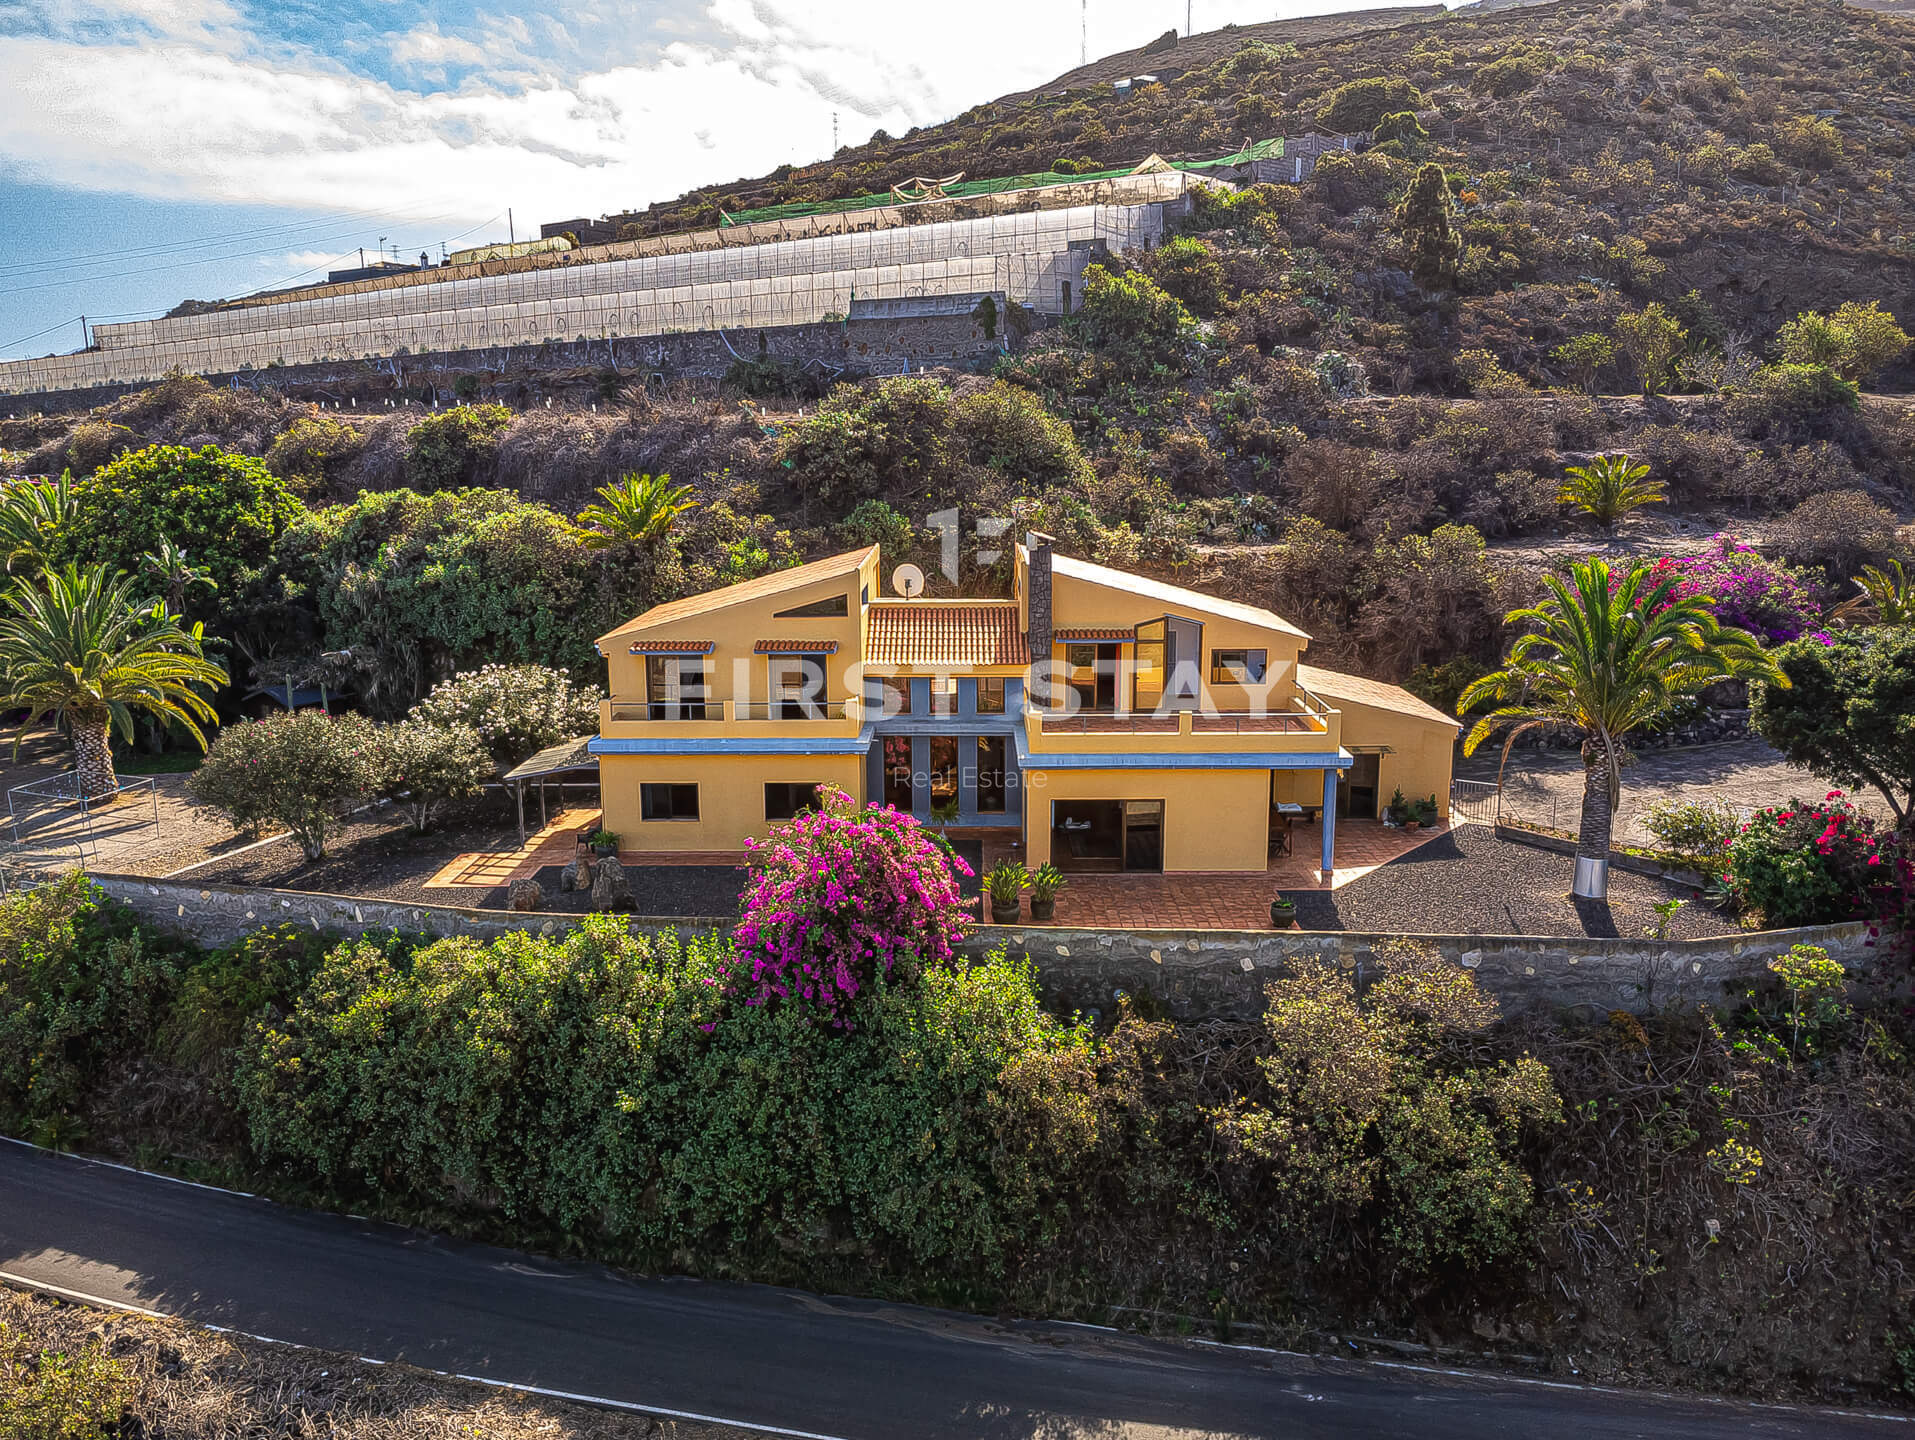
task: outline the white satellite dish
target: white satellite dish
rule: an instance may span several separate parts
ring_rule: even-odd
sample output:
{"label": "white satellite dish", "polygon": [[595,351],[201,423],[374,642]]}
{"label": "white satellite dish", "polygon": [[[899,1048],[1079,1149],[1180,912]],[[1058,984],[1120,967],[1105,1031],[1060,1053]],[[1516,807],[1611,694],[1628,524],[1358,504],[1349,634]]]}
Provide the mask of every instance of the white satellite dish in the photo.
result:
{"label": "white satellite dish", "polygon": [[892,583],[895,591],[906,599],[914,598],[922,594],[925,588],[926,580],[923,571],[915,564],[905,563],[896,567],[892,574]]}

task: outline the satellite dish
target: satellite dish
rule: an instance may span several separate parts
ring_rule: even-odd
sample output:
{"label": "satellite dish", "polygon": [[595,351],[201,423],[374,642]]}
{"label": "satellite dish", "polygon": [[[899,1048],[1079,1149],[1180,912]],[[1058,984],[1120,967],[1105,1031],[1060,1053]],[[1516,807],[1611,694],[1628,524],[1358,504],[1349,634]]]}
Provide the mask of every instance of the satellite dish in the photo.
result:
{"label": "satellite dish", "polygon": [[895,591],[906,599],[915,598],[923,593],[926,582],[924,574],[916,564],[906,563],[895,567],[892,576],[892,583]]}

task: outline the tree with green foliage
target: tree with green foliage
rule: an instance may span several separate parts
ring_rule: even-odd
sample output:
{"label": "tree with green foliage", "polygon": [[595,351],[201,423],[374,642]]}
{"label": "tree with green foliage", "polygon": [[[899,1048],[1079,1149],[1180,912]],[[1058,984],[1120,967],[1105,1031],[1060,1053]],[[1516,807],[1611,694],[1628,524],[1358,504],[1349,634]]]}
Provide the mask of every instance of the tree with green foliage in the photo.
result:
{"label": "tree with green foliage", "polygon": [[478,731],[466,723],[440,724],[410,718],[380,731],[384,787],[407,814],[416,833],[428,832],[449,802],[478,796],[498,771]]}
{"label": "tree with green foliage", "polygon": [[502,404],[462,405],[422,419],[407,435],[405,467],[408,486],[423,493],[470,485],[483,478],[511,421],[511,412]]}
{"label": "tree with green foliage", "polygon": [[213,809],[235,827],[251,830],[268,824],[283,827],[299,842],[308,861],[323,859],[331,830],[343,815],[376,797],[385,783],[385,747],[378,727],[364,716],[307,710],[226,726],[212,745],[203,764],[187,782],[193,799]]}
{"label": "tree with green foliage", "polygon": [[0,491],[0,551],[7,573],[31,577],[47,563],[48,556],[72,521],[75,513],[70,474],[63,472],[55,481],[9,480]]}
{"label": "tree with green foliage", "polygon": [[1464,243],[1453,221],[1454,207],[1444,167],[1431,161],[1419,168],[1395,213],[1396,229],[1408,252],[1410,272],[1419,286],[1429,291],[1454,289],[1458,267]]}
{"label": "tree with green foliage", "polygon": [[1915,629],[1905,625],[1884,625],[1871,628],[1805,636],[1773,652],[1785,684],[1754,686],[1751,698],[1751,725],[1787,759],[1825,780],[1851,790],[1869,785],[1882,795],[1903,830],[1915,819],[1915,661]]}
{"label": "tree with green foliage", "polygon": [[1385,115],[1422,109],[1425,97],[1408,80],[1400,78],[1367,77],[1350,81],[1333,89],[1323,96],[1318,109],[1317,122],[1331,132],[1346,134],[1373,131]]}
{"label": "tree with green foliage", "polygon": [[1132,379],[1181,374],[1186,365],[1188,348],[1197,336],[1196,322],[1186,307],[1141,270],[1115,271],[1096,263],[1085,268],[1083,302],[1072,321],[1080,337],[1100,351],[1119,373]]}
{"label": "tree with green foliage", "polygon": [[1650,468],[1647,464],[1635,463],[1625,454],[1599,454],[1584,465],[1568,467],[1558,495],[1559,502],[1584,512],[1606,529],[1613,529],[1625,515],[1648,504],[1667,502],[1667,496],[1661,482],[1648,479]]}
{"label": "tree with green foliage", "polygon": [[1023,388],[1000,380],[955,402],[955,429],[968,450],[970,460],[1022,483],[1037,486],[1071,485],[1087,481],[1093,474],[1069,424],[1049,412],[1040,397]]}
{"label": "tree with green foliage", "polygon": [[1613,814],[1620,797],[1624,745],[1629,735],[1651,724],[1674,703],[1721,679],[1736,677],[1789,683],[1752,634],[1718,624],[1704,595],[1678,596],[1679,574],[1640,564],[1614,574],[1606,562],[1595,558],[1573,564],[1568,581],[1553,573],[1542,577],[1549,594],[1540,604],[1509,613],[1506,624],[1528,627],[1512,647],[1504,667],[1471,683],[1459,698],[1459,709],[1466,712],[1489,700],[1500,704],[1473,727],[1463,744],[1466,757],[1495,731],[1514,722],[1508,741],[1536,726],[1558,725],[1581,733],[1585,777],[1574,893],[1582,898],[1605,898]]}
{"label": "tree with green foliage", "polygon": [[227,671],[204,656],[200,626],[184,627],[178,617],[143,602],[132,580],[97,567],[84,571],[70,565],[8,591],[0,617],[0,703],[26,710],[16,737],[15,752],[28,728],[47,718],[57,719],[71,730],[81,794],[91,797],[114,793],[119,788],[108,737],[112,731],[131,742],[135,714],[179,722],[204,749],[207,742],[199,724],[215,724],[218,716],[206,696],[228,682]]}
{"label": "tree with green foliage", "polygon": [[[209,445],[196,449],[158,444],[130,452],[73,485],[73,516],[52,544],[55,561],[105,566],[109,572],[139,573],[145,555],[169,542],[191,555],[209,574],[215,594],[236,594],[246,573],[264,566],[283,531],[306,513],[303,504],[260,460]],[[215,617],[211,598],[202,598],[186,613],[207,621]]]}
{"label": "tree with green foliage", "polygon": [[669,474],[653,475],[628,473],[613,484],[598,488],[599,501],[580,512],[578,520],[584,532],[584,544],[591,549],[654,544],[670,533],[680,516],[698,505],[690,485],[674,485]]}
{"label": "tree with green foliage", "polygon": [[893,376],[865,386],[846,383],[835,387],[813,414],[783,428],[778,457],[807,501],[830,513],[844,513],[866,498],[928,499],[936,481],[946,478],[955,454],[954,405],[950,389],[932,376]]}
{"label": "tree with green foliage", "polygon": [[1687,336],[1683,328],[1660,302],[1653,302],[1641,310],[1623,314],[1614,322],[1618,346],[1636,368],[1644,396],[1657,395],[1666,390],[1673,379],[1676,362],[1686,352]]}
{"label": "tree with green foliage", "polygon": [[538,751],[561,742],[597,732],[602,692],[592,686],[575,686],[568,672],[531,664],[489,664],[441,682],[410,713],[412,721],[447,729],[466,727],[477,733],[499,770],[511,769]]}
{"label": "tree with green foliage", "polygon": [[1595,394],[1598,373],[1615,360],[1616,344],[1609,336],[1591,333],[1576,336],[1551,350],[1551,358],[1563,366],[1576,386],[1586,394]]}
{"label": "tree with green foliage", "polygon": [[1783,363],[1819,366],[1830,369],[1846,380],[1862,384],[1907,351],[1912,341],[1893,316],[1871,300],[1867,305],[1849,301],[1827,314],[1807,310],[1782,326],[1777,337]]}

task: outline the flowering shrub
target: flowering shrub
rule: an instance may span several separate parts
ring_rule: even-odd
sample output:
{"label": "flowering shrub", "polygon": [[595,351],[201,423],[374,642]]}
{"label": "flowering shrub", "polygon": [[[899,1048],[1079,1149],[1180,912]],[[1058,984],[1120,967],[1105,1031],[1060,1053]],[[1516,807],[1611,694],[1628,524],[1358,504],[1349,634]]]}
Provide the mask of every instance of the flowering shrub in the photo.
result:
{"label": "flowering shrub", "polygon": [[1811,586],[1796,572],[1737,543],[1731,535],[1717,535],[1703,554],[1685,557],[1664,557],[1652,568],[1652,579],[1658,583],[1673,574],[1679,577],[1669,598],[1707,597],[1710,609],[1720,624],[1750,631],[1769,646],[1810,634],[1826,640],[1820,633],[1820,609]]}
{"label": "flowering shrub", "polygon": [[1873,819],[1857,811],[1839,791],[1830,791],[1819,805],[1796,802],[1760,810],[1731,842],[1726,886],[1744,908],[1758,910],[1770,927],[1826,923],[1860,917],[1867,911],[1870,891],[1891,877],[1892,843],[1875,834]]}
{"label": "flowering shrub", "polygon": [[224,727],[188,784],[189,794],[238,828],[255,829],[272,823],[286,828],[301,844],[308,861],[322,858],[333,823],[357,805],[371,799],[382,786],[387,767],[382,731],[371,721],[357,714],[330,716],[313,709]]}
{"label": "flowering shrub", "polygon": [[531,664],[513,665],[489,664],[475,671],[463,672],[435,686],[427,698],[412,709],[411,718],[441,727],[467,725],[476,731],[501,769],[512,767],[549,745],[597,731],[600,693],[595,687],[574,687],[568,672]]}
{"label": "flowering shrub", "polygon": [[738,964],[733,984],[753,1006],[776,999],[807,1001],[842,1026],[847,1024],[846,1007],[864,989],[902,964],[921,966],[949,961],[965,922],[957,875],[970,869],[912,818],[878,806],[860,811],[844,792],[824,786],[818,808],[773,828],[767,840],[750,842],[742,921],[736,933]]}

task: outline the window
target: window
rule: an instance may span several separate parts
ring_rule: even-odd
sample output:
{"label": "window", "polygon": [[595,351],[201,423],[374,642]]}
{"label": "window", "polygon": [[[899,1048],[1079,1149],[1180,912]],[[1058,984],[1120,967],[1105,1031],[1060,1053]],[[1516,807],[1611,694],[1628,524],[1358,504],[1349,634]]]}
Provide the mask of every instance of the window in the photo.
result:
{"label": "window", "polygon": [[1066,646],[1066,663],[1073,669],[1091,669],[1095,667],[1098,657],[1098,647],[1094,644],[1073,643]]}
{"label": "window", "polygon": [[697,820],[699,816],[699,786],[691,783],[642,783],[641,788],[641,818],[646,821]]}
{"label": "window", "polygon": [[953,716],[957,710],[957,680],[952,676],[935,676],[930,679],[929,688],[932,714],[938,716]]}
{"label": "window", "polygon": [[881,680],[885,718],[901,715],[909,715],[912,709],[909,679],[905,677],[886,677]]}
{"label": "window", "polygon": [[984,677],[976,680],[976,714],[1005,714],[1005,681],[1003,677]]}
{"label": "window", "polygon": [[818,785],[814,783],[796,782],[768,782],[765,786],[765,814],[767,820],[776,821],[791,820],[803,810],[816,810],[819,806]]}
{"label": "window", "polygon": [[1218,649],[1212,651],[1210,683],[1248,684],[1261,683],[1265,678],[1267,652],[1261,649]]}
{"label": "window", "polygon": [[818,618],[847,617],[849,612],[849,595],[840,594],[774,613],[774,618]]}
{"label": "window", "polygon": [[772,719],[818,718],[821,714],[826,682],[824,660],[815,656],[773,656],[769,662],[769,671]]}
{"label": "window", "polygon": [[977,737],[976,744],[977,773],[975,790],[977,811],[981,814],[1003,814],[1006,809],[1006,737],[999,735]]}
{"label": "window", "polygon": [[646,656],[648,714],[651,719],[706,719],[709,690],[706,680],[704,657]]}

